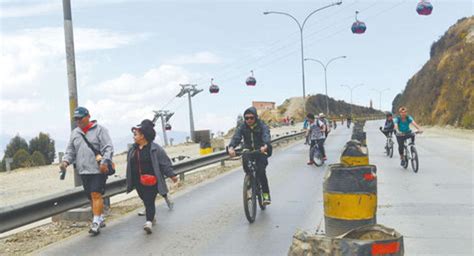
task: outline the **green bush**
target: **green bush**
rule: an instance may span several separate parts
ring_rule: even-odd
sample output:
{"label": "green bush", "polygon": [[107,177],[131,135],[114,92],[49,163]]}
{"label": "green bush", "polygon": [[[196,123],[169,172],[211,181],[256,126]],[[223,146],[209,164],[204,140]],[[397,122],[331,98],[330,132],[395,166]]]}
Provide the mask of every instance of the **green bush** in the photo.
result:
{"label": "green bush", "polygon": [[46,160],[42,153],[38,151],[34,151],[30,158],[30,162],[32,165],[33,166],[39,166],[46,165]]}
{"label": "green bush", "polygon": [[19,149],[14,155],[13,158],[12,169],[28,167],[32,166],[30,159],[30,155],[27,150],[23,149]]}

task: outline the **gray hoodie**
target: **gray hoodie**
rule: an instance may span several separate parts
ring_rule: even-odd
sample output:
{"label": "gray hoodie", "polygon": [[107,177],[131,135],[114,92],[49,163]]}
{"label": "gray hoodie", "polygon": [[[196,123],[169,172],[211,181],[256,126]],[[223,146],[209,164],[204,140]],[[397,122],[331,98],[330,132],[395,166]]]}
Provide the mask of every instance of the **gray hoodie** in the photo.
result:
{"label": "gray hoodie", "polygon": [[[99,174],[101,173],[94,154],[92,150],[88,146],[81,134],[85,133],[77,126],[72,132],[63,160],[71,164],[75,162],[79,175],[88,174]],[[105,163],[109,160],[112,161],[113,153],[113,145],[107,129],[102,126],[97,124],[95,120],[94,124],[85,135],[94,148],[100,151],[103,157],[101,164]]]}

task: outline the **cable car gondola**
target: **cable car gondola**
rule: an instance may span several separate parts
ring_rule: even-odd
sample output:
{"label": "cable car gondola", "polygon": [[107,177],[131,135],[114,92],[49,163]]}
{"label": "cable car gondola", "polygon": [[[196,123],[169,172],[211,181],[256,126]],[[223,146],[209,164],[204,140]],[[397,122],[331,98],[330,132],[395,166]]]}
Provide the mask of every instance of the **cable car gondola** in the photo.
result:
{"label": "cable car gondola", "polygon": [[249,76],[246,80],[246,85],[249,86],[255,86],[256,84],[256,80],[254,76],[253,69],[251,72],[251,76]]}
{"label": "cable car gondola", "polygon": [[357,18],[359,11],[356,11],[356,18],[355,16],[356,21],[353,23],[351,28],[352,32],[352,33],[357,34],[364,34],[367,28],[365,23],[361,21],[360,22]]}
{"label": "cable car gondola", "polygon": [[219,91],[219,86],[213,83],[213,79],[214,81],[213,77],[211,80],[211,84],[209,88],[209,92],[212,94],[217,94]]}
{"label": "cable car gondola", "polygon": [[170,131],[172,128],[172,126],[168,123],[166,123],[165,128],[166,131]]}
{"label": "cable car gondola", "polygon": [[429,2],[425,0],[421,0],[417,5],[416,10],[419,15],[423,15],[427,16],[431,14],[433,9],[433,5]]}

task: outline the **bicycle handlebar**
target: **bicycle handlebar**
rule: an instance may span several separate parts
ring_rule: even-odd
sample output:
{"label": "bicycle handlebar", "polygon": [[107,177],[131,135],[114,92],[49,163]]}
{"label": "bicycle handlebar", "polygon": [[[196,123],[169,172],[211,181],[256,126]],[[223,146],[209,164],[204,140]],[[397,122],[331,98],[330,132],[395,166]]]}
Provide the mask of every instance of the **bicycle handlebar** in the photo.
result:
{"label": "bicycle handlebar", "polygon": [[420,134],[424,132],[420,131],[418,131],[407,133],[403,133],[395,131],[395,135],[399,137],[402,136],[415,136],[416,134]]}

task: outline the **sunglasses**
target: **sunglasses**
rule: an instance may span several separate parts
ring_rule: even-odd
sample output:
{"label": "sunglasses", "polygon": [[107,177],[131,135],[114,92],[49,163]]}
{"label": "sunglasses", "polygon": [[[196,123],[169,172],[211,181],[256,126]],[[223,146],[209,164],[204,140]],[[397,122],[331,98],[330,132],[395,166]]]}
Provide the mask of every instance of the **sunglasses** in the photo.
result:
{"label": "sunglasses", "polygon": [[253,120],[256,118],[253,116],[247,116],[243,118],[245,118],[245,120]]}
{"label": "sunglasses", "polygon": [[83,119],[85,117],[75,117],[74,119],[75,121],[79,121]]}

